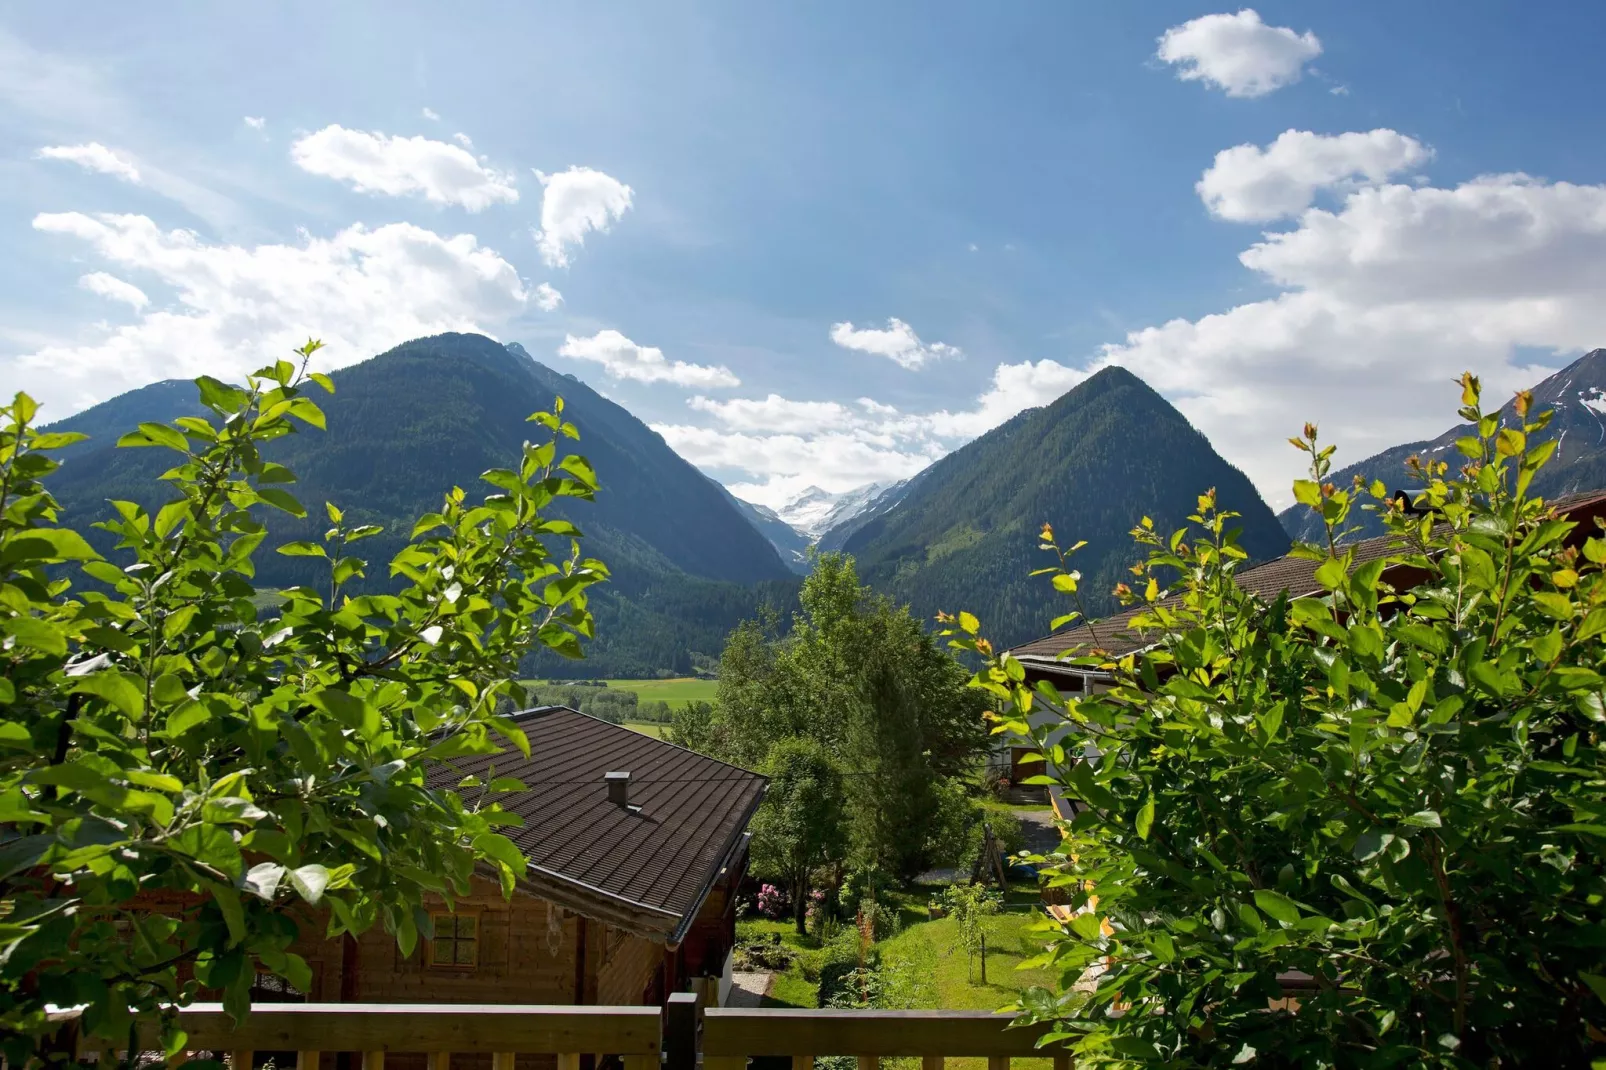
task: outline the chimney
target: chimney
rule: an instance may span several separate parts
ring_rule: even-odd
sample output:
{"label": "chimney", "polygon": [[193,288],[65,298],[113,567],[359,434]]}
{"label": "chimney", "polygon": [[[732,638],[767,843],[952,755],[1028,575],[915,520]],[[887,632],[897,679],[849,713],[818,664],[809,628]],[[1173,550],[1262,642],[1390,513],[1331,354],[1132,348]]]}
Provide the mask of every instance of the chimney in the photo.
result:
{"label": "chimney", "polygon": [[623,809],[631,809],[629,801],[629,791],[630,773],[626,771],[612,771],[604,773],[604,780],[607,787],[609,802]]}

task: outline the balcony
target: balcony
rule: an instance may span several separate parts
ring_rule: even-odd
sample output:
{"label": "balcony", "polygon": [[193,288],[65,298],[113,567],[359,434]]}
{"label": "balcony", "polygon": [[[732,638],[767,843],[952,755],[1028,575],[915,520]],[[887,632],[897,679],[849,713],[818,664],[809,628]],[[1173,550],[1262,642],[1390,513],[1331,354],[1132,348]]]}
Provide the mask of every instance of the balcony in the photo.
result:
{"label": "balcony", "polygon": [[[919,1058],[922,1070],[943,1070],[946,1058],[963,1058],[977,1066],[983,1057],[989,1070],[1010,1070],[1011,1059],[1029,1058],[1054,1070],[1071,1070],[1070,1055],[1036,1046],[1043,1027],[1015,1027],[1010,1015],[968,1011],[885,1011],[704,1008],[695,994],[677,994],[666,1007],[340,1004],[260,1004],[237,1026],[218,1004],[194,1004],[179,1013],[188,1053],[227,1053],[232,1070],[249,1068],[271,1053],[279,1070],[330,1070],[337,1065],[359,1070],[405,1070],[462,1070],[489,1065],[489,1070],[523,1070],[539,1066],[570,1070],[614,1064],[633,1070],[744,1070],[751,1058],[790,1060],[791,1070],[812,1070],[817,1056],[855,1056],[859,1070],[878,1070],[882,1058]],[[108,1067],[124,1052],[77,1044],[68,1019],[61,1038]],[[168,1062],[175,1068],[188,1056],[181,1055]]]}

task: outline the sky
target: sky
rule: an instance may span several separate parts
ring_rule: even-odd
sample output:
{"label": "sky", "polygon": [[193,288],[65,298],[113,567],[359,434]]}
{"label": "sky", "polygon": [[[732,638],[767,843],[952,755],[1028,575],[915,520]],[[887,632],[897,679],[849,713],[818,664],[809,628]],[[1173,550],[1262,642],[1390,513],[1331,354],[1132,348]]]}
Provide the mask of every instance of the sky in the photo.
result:
{"label": "sky", "polygon": [[473,3],[214,4],[132,5],[89,1],[0,10],[0,390],[27,390],[54,419],[153,381],[207,374],[236,379],[312,336],[325,340],[324,368],[358,362],[410,338],[448,330],[480,330],[588,383],[650,423],[681,454],[746,498],[776,507],[810,484],[832,491],[903,478],[1025,408],[1048,403],[1105,365],[1125,366],[1172,402],[1279,507],[1302,464],[1285,438],[1313,420],[1344,463],[1452,425],[1460,371],[1473,369],[1501,399],[1606,340],[1606,110],[1597,80],[1606,4],[1455,0],[1230,6],[1173,2],[867,3]]}

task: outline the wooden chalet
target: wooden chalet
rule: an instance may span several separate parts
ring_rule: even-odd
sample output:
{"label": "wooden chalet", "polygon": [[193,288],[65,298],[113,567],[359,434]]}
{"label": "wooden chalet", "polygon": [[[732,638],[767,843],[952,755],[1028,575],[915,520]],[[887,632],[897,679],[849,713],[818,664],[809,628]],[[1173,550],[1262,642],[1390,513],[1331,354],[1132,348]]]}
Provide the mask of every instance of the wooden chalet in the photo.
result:
{"label": "wooden chalet", "polygon": [[321,938],[322,920],[305,920],[295,950],[308,961],[314,979],[309,993],[287,992],[267,976],[253,998],[321,1003],[621,1005],[660,1005],[675,991],[696,990],[711,1005],[724,1002],[735,935],[735,893],[746,871],[749,823],[764,794],[766,778],[628,729],[561,707],[544,707],[514,715],[531,743],[529,759],[514,750],[459,761],[431,777],[440,786],[454,786],[466,775],[519,778],[526,790],[499,796],[500,804],[524,818],[523,827],[506,829],[530,863],[509,900],[490,875],[474,877],[471,895],[430,907],[435,935],[405,957],[382,927],[334,941]]}

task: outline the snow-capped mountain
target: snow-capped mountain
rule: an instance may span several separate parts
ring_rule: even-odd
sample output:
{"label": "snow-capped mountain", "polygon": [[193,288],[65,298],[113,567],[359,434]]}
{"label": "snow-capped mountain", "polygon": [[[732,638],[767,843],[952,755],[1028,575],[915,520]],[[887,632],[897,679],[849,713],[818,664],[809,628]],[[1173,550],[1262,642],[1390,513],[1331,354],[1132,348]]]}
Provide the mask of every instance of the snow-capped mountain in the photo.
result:
{"label": "snow-capped mountain", "polygon": [[880,496],[897,484],[885,483],[871,483],[844,492],[832,493],[812,486],[773,512],[784,522],[813,541],[828,530],[860,513]]}

